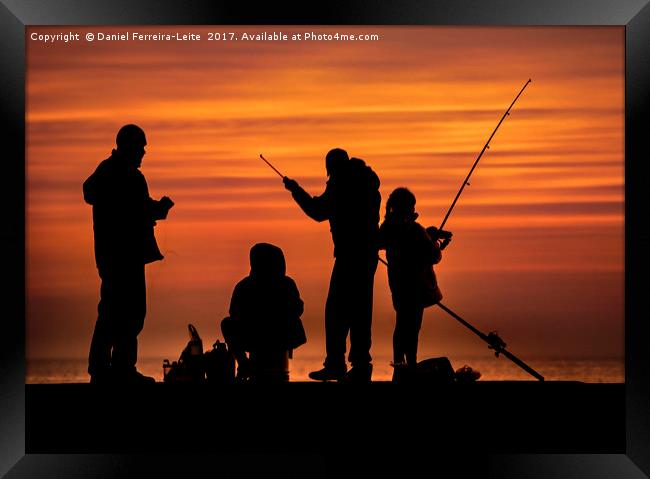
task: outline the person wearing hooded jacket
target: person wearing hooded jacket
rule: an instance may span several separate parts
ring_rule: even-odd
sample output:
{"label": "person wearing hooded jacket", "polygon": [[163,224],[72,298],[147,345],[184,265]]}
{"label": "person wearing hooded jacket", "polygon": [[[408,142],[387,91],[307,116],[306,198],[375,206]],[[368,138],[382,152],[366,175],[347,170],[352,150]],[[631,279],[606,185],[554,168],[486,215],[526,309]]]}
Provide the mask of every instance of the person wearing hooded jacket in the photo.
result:
{"label": "person wearing hooded jacket", "polygon": [[286,262],[282,250],[277,246],[266,243],[257,243],[250,249],[250,274],[237,283],[232,294],[228,317],[224,318],[221,323],[221,329],[225,339],[238,364],[237,380],[270,381],[288,381],[288,360],[293,350],[306,342],[300,318],[304,310],[304,305],[295,282],[292,278],[286,275]]}
{"label": "person wearing hooded jacket", "polygon": [[144,132],[140,127],[130,124],[122,127],[117,134],[116,146],[109,158],[101,162],[94,172],[83,184],[84,201],[92,206],[95,261],[101,281],[98,315],[90,347],[88,371],[91,377],[91,383],[127,383],[154,382],[153,378],[144,376],[136,370],[137,354],[137,337],[143,328],[146,310],[145,264],[164,259],[154,237],[154,227],[157,220],[165,219],[174,202],[166,196],[157,201],[150,197],[146,180],[140,169],[147,142]]}
{"label": "person wearing hooded jacket", "polygon": [[[326,170],[329,177],[324,194],[312,197],[294,180],[286,177],[282,180],[295,201],[308,216],[318,222],[328,220],[334,245],[335,262],[333,267],[325,310],[326,356],[323,369],[309,373],[309,378],[316,380],[341,380],[355,382],[367,382],[371,380],[372,368],[370,351],[374,276],[376,271],[378,259],[377,238],[381,197],[379,190],[380,181],[377,175],[363,160],[356,158],[350,159],[346,151],[336,147],[326,154]],[[350,336],[350,349],[348,358],[353,368],[348,372],[345,360],[346,344],[348,332]]]}
{"label": "person wearing hooded jacket", "polygon": [[393,382],[399,382],[413,378],[417,363],[418,336],[421,327],[424,309],[441,301],[442,297],[433,267],[442,260],[441,248],[431,228],[426,229],[416,221],[419,215],[415,211],[416,199],[412,192],[406,188],[400,186],[391,193],[386,203],[385,219],[379,229],[379,248],[386,250],[389,286],[392,294],[392,301],[396,314],[396,321],[393,337]]}

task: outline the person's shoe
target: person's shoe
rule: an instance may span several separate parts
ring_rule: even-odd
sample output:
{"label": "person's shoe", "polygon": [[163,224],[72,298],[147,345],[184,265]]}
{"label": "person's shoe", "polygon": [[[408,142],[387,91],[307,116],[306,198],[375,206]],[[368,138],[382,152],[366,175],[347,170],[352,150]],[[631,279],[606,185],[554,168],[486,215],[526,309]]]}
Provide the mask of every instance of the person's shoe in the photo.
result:
{"label": "person's shoe", "polygon": [[415,378],[415,369],[405,363],[391,363],[391,365],[394,369],[393,371],[392,382],[395,383],[402,384],[406,383],[413,382]]}
{"label": "person's shoe", "polygon": [[406,363],[402,362],[390,362],[390,365],[393,369],[393,373],[391,381],[393,383],[402,383],[404,380],[404,374],[406,366]]}
{"label": "person's shoe", "polygon": [[253,374],[253,369],[251,361],[249,358],[242,358],[237,361],[237,365],[236,382],[248,382],[251,378]]}
{"label": "person's shoe", "polygon": [[112,375],[111,375],[110,371],[105,371],[107,372],[98,373],[91,375],[90,382],[90,384],[96,384],[100,385],[111,384],[113,381]]}
{"label": "person's shoe", "polygon": [[133,374],[133,375],[131,379],[134,383],[141,384],[151,384],[156,383],[155,378],[143,375],[143,374],[137,371]]}
{"label": "person's shoe", "polygon": [[366,365],[361,365],[353,366],[340,380],[341,382],[350,383],[367,383],[371,382],[372,371],[373,367],[371,363]]}
{"label": "person's shoe", "polygon": [[310,372],[308,376],[313,380],[322,381],[336,381],[340,380],[345,376],[347,368],[337,369],[332,369],[326,367],[321,370]]}

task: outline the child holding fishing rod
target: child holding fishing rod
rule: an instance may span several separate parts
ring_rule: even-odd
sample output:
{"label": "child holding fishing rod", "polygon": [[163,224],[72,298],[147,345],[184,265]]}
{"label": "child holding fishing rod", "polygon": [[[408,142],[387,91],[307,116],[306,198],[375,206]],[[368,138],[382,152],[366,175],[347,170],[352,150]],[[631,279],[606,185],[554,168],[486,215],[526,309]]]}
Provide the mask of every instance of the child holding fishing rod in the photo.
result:
{"label": "child holding fishing rod", "polygon": [[416,199],[413,193],[406,188],[401,187],[394,190],[387,200],[385,218],[379,229],[379,248],[386,250],[389,286],[391,290],[393,306],[396,312],[396,322],[393,337],[393,382],[401,382],[413,376],[417,362],[418,337],[421,326],[424,309],[439,302],[442,298],[433,268],[442,258],[441,250],[448,244],[451,236],[446,236],[440,244],[438,240],[440,235],[435,227],[425,228],[415,221],[419,217],[415,210]]}
{"label": "child holding fishing rod", "polygon": [[393,340],[394,346],[394,380],[401,375],[400,371],[411,373],[416,363],[417,343],[424,308],[435,304],[478,336],[495,352],[495,356],[503,355],[540,381],[544,381],[544,377],[506,349],[506,344],[495,331],[486,335],[441,303],[442,296],[436,282],[432,266],[441,260],[441,252],[451,240],[451,234],[442,230],[448,219],[479,161],[489,146],[490,142],[516,102],[530,82],[530,78],[524,85],[503,115],[478,156],[456,195],[439,228],[431,227],[425,229],[415,221],[418,216],[415,212],[415,196],[405,188],[397,188],[389,197],[386,207],[386,216],[379,233],[380,243],[379,247],[386,250],[389,281],[396,313],[396,326]]}

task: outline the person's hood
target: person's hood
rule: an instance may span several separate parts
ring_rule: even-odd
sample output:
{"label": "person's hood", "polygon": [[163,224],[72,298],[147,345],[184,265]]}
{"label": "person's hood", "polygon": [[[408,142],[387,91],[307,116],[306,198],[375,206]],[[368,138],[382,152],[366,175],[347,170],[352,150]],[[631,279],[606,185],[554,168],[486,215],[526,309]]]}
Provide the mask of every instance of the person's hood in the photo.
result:
{"label": "person's hood", "polygon": [[95,172],[84,182],[83,187],[83,192],[84,200],[87,204],[92,205],[96,204],[97,194],[97,188],[95,184],[91,181],[97,173]]}
{"label": "person's hood", "polygon": [[105,182],[108,175],[117,170],[129,168],[127,163],[117,150],[113,149],[110,157],[100,163],[96,169],[87,179],[83,185],[83,192],[85,202],[91,205],[95,204],[101,190],[105,189]]}
{"label": "person's hood", "polygon": [[365,182],[369,185],[370,189],[379,190],[380,182],[379,178],[372,168],[366,164],[364,160],[357,158],[352,158],[345,163],[345,175],[351,180],[356,183],[359,182]]}
{"label": "person's hood", "polygon": [[110,169],[111,165],[115,161],[111,161],[114,156],[115,150],[113,150],[113,154],[107,159],[101,162],[96,169],[86,180],[83,185],[83,193],[85,202],[91,205],[96,203],[100,191],[104,186],[104,179],[106,175],[106,170]]}
{"label": "person's hood", "polygon": [[250,275],[255,277],[274,278],[284,277],[286,274],[286,262],[282,250],[277,246],[267,243],[258,243],[253,246],[250,251],[250,260],[251,270]]}

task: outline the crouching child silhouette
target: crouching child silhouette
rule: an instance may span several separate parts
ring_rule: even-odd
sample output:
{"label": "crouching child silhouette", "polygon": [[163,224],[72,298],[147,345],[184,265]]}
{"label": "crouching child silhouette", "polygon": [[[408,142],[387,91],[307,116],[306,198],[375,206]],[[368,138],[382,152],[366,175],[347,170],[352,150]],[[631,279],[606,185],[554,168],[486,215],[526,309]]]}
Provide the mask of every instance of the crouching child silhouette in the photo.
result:
{"label": "crouching child silhouette", "polygon": [[434,235],[429,235],[430,228],[426,229],[416,222],[418,215],[415,211],[416,199],[412,192],[405,188],[396,188],[387,199],[385,219],[379,229],[379,248],[386,250],[389,286],[392,294],[392,302],[397,315],[393,339],[393,382],[400,382],[413,378],[417,361],[418,337],[422,322],[424,308],[438,303],[442,297],[433,268],[441,259],[441,249]]}
{"label": "crouching child silhouette", "polygon": [[221,329],[224,337],[238,364],[237,381],[280,382],[289,380],[288,362],[293,350],[306,342],[306,338],[300,317],[305,309],[295,282],[286,273],[286,265],[283,253],[279,247],[266,243],[258,243],[250,249],[250,274],[239,282],[235,287],[232,296],[229,311],[230,316],[222,320]]}

